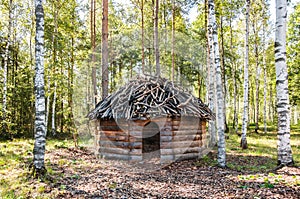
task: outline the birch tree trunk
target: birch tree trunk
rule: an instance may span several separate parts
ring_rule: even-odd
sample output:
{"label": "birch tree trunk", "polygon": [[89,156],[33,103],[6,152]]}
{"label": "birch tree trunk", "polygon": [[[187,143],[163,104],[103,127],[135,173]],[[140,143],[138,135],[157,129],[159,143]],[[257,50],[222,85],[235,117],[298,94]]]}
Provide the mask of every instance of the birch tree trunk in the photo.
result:
{"label": "birch tree trunk", "polygon": [[[208,34],[207,32],[208,42],[208,65],[209,63],[208,69],[209,73],[208,74],[208,102],[210,110],[214,113],[216,113],[216,101],[215,97],[216,95],[215,90],[216,92],[215,77],[215,73],[216,75],[214,64],[214,60],[213,41],[213,34],[212,19],[212,15],[210,10],[209,10],[207,26]],[[216,145],[217,141],[216,122],[215,120],[210,120],[208,125],[210,136],[210,146],[213,147]]]}
{"label": "birch tree trunk", "polygon": [[53,97],[52,110],[51,125],[51,132],[54,137],[56,134],[56,126],[55,122],[56,110],[57,92],[57,83],[55,80],[54,87],[54,92]]}
{"label": "birch tree trunk", "polygon": [[263,113],[264,111],[263,115],[264,119],[264,133],[267,133],[267,114],[266,116],[267,112],[267,97],[266,99],[267,91],[267,76],[266,59],[266,51],[265,47],[266,49],[265,38],[265,23],[263,26],[263,62],[264,78],[264,108]]}
{"label": "birch tree trunk", "polygon": [[7,115],[7,75],[9,56],[9,49],[11,41],[11,37],[12,21],[12,0],[10,0],[9,3],[9,14],[8,31],[7,40],[5,48],[4,58],[3,69],[3,93],[2,112],[2,131],[4,136],[8,138],[9,137],[8,133],[6,117]]}
{"label": "birch tree trunk", "polygon": [[224,98],[223,103],[224,125],[224,129],[227,134],[229,130],[227,125],[226,116],[226,96],[227,92],[226,85],[225,80],[226,82],[225,69],[225,58],[224,41],[224,33],[223,22],[223,18],[221,15],[220,20],[220,25],[221,47],[221,62],[222,80],[222,86],[223,94]]}
{"label": "birch tree trunk", "polygon": [[225,142],[224,115],[224,107],[223,109],[224,103],[224,99],[222,83],[222,72],[220,62],[219,48],[218,39],[218,32],[215,14],[215,8],[214,1],[212,0],[208,0],[208,5],[210,18],[209,25],[212,30],[213,40],[214,58],[214,62],[216,73],[215,82],[216,80],[216,85],[217,107],[217,120],[218,142],[218,163],[220,167],[226,167],[226,159]]}
{"label": "birch tree trunk", "polygon": [[249,36],[249,22],[250,0],[246,0],[246,20],[245,25],[246,25],[245,44],[245,54],[244,73],[244,104],[243,115],[242,128],[242,132],[241,145],[242,149],[246,149],[248,148],[246,136],[247,131],[248,119],[248,114],[249,98],[248,100],[249,94],[249,76],[248,72],[249,62],[249,46],[248,42]]}
{"label": "birch tree trunk", "polygon": [[45,103],[44,80],[44,12],[42,2],[42,0],[35,0],[36,29],[35,50],[36,63],[34,84],[35,92],[35,107],[36,111],[35,118],[35,131],[34,136],[35,140],[33,152],[34,155],[33,160],[33,165],[34,169],[33,172],[36,177],[40,176],[45,174],[46,172],[44,161],[45,150],[46,142],[46,136],[45,113]]}
{"label": "birch tree trunk", "polygon": [[293,165],[292,151],[290,143],[290,108],[288,88],[288,77],[286,59],[286,33],[287,1],[285,0],[276,0],[276,10],[275,45],[275,56],[276,78],[277,104],[278,122],[278,165],[282,166],[289,165]]}
{"label": "birch tree trunk", "polygon": [[155,15],[154,20],[155,18],[154,23],[154,41],[155,55],[156,71],[156,76],[160,76],[161,75],[160,62],[159,48],[159,44],[158,27],[158,21],[159,5],[159,0],[156,0],[155,3]]}
{"label": "birch tree trunk", "polygon": [[102,27],[102,99],[104,99],[107,95],[108,97],[108,0],[103,0],[102,5],[103,10]]}
{"label": "birch tree trunk", "polygon": [[259,97],[260,79],[261,69],[259,64],[259,60],[258,43],[258,39],[257,20],[255,17],[255,21],[253,24],[253,29],[255,37],[254,47],[256,70],[256,74],[255,83],[256,87],[255,106],[255,119],[254,117],[255,123],[255,133],[258,133],[259,127]]}
{"label": "birch tree trunk", "polygon": [[[210,86],[209,88],[210,80],[209,82],[210,74],[210,58],[209,37],[208,20],[208,0],[205,0],[204,3],[204,11],[205,9],[204,19],[206,30],[206,62],[207,77],[206,80],[206,100],[205,98],[206,103],[210,104],[209,99],[210,94],[209,96]],[[210,126],[210,123],[209,124]]]}

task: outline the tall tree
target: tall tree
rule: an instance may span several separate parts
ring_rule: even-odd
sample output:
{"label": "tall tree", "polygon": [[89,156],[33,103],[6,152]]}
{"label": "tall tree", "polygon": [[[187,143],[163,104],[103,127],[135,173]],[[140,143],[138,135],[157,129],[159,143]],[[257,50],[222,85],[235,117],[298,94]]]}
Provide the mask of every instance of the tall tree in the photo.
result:
{"label": "tall tree", "polygon": [[276,0],[276,16],[275,39],[275,56],[276,78],[277,103],[278,123],[278,165],[282,166],[289,165],[293,165],[292,151],[290,143],[290,109],[288,83],[288,77],[286,59],[286,28],[287,6],[287,0]]}
{"label": "tall tree", "polygon": [[103,16],[102,21],[102,99],[104,99],[107,95],[108,97],[108,54],[109,56],[108,47],[108,0],[104,0],[102,1],[102,5],[103,13],[102,11]]}
{"label": "tall tree", "polygon": [[255,83],[255,119],[254,117],[255,123],[255,133],[258,133],[259,127],[259,106],[260,100],[259,96],[260,84],[260,79],[261,69],[259,63],[259,48],[258,50],[259,44],[258,31],[259,31],[257,26],[258,20],[256,16],[254,16],[253,26],[254,40],[254,45],[255,63],[256,70]]}
{"label": "tall tree", "polygon": [[46,137],[45,112],[45,103],[44,80],[44,12],[42,2],[42,0],[35,0],[36,29],[35,46],[35,57],[36,61],[34,86],[35,90],[35,107],[36,111],[35,116],[35,131],[34,136],[35,140],[33,152],[34,157],[33,160],[33,171],[36,176],[44,175],[46,172],[44,161],[45,150],[46,142]]}
{"label": "tall tree", "polygon": [[[207,18],[208,16],[207,25],[207,40],[208,44],[207,49],[208,55],[207,53],[208,59],[208,100],[209,108],[210,108],[212,112],[216,112],[216,92],[215,86],[216,88],[215,81],[215,76],[216,74],[214,65],[214,61],[213,40],[212,14],[208,9],[208,13]],[[216,142],[217,142],[216,121],[214,120],[210,120],[209,122],[209,126],[208,126],[210,134],[210,142],[211,146],[215,146]],[[207,3],[207,8],[208,6],[208,1],[206,1]]]}
{"label": "tall tree", "polygon": [[249,101],[248,97],[249,93],[249,76],[248,72],[249,68],[249,42],[248,44],[249,36],[249,22],[250,0],[246,0],[246,19],[245,23],[246,27],[245,40],[245,51],[244,74],[244,108],[243,113],[242,130],[241,147],[244,149],[248,149],[246,136],[247,131],[248,121],[248,111]]}
{"label": "tall tree", "polygon": [[217,120],[218,142],[218,160],[219,166],[224,167],[226,166],[226,159],[225,142],[224,115],[223,110],[224,112],[224,104],[223,99],[224,101],[224,95],[222,85],[222,72],[220,62],[219,48],[218,39],[218,32],[215,14],[215,5],[213,0],[208,0],[209,18],[209,26],[211,30],[212,28],[213,44],[214,64],[215,66],[216,76],[215,80],[216,82],[216,86],[217,108]]}
{"label": "tall tree", "polygon": [[9,8],[8,12],[9,16],[8,29],[7,39],[5,49],[4,59],[3,70],[3,93],[2,112],[2,131],[4,136],[8,136],[7,121],[6,122],[7,112],[7,75],[9,59],[9,50],[11,41],[12,19],[12,0],[10,0],[9,3]]}
{"label": "tall tree", "polygon": [[160,62],[159,47],[159,43],[158,26],[158,21],[159,15],[158,17],[159,11],[159,0],[155,0],[155,7],[154,24],[154,41],[155,55],[156,71],[156,76],[160,76],[161,75]]}
{"label": "tall tree", "polygon": [[172,0],[172,53],[171,51],[172,55],[172,81],[174,81],[175,69],[175,0]]}
{"label": "tall tree", "polygon": [[92,62],[91,60],[92,66],[92,81],[94,96],[93,101],[94,103],[92,104],[96,105],[97,103],[97,84],[96,67],[96,58],[95,54],[96,46],[96,0],[91,0],[91,37],[92,55]]}
{"label": "tall tree", "polygon": [[141,8],[140,6],[141,14],[141,26],[142,42],[142,74],[146,73],[145,72],[145,53],[144,44],[145,38],[144,38],[145,36],[144,31],[145,33],[144,28],[145,30],[144,25],[144,0],[141,0]]}

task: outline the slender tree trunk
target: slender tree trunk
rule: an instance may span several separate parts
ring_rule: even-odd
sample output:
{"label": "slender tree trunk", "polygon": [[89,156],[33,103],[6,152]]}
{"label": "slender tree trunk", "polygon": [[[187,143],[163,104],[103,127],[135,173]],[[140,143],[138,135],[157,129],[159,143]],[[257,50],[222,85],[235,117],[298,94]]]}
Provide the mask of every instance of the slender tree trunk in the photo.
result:
{"label": "slender tree trunk", "polygon": [[209,81],[210,75],[210,59],[211,61],[210,56],[209,38],[208,21],[208,0],[205,0],[204,7],[205,12],[204,16],[204,20],[206,29],[206,68],[207,72],[206,85],[206,102],[209,103],[210,103],[209,96],[210,98],[210,93],[209,95],[210,89],[210,79]]}
{"label": "slender tree trunk", "polygon": [[52,106],[52,110],[51,125],[51,131],[53,136],[57,135],[56,134],[56,126],[55,119],[56,113],[56,109],[57,93],[57,83],[55,80],[54,87],[53,99]]}
{"label": "slender tree trunk", "polygon": [[264,133],[267,133],[267,114],[266,116],[267,112],[267,95],[266,97],[267,93],[267,76],[266,59],[266,51],[265,46],[266,48],[265,41],[265,24],[263,27],[263,61],[264,77],[264,112],[263,110],[264,114],[263,113],[264,121]]}
{"label": "slender tree trunk", "polygon": [[96,42],[96,0],[91,0],[91,34],[92,52],[92,81],[94,97],[93,100],[93,104],[96,105],[98,101],[97,86],[97,81],[96,58],[95,54]]}
{"label": "slender tree trunk", "polygon": [[258,20],[254,19],[255,21],[253,24],[253,29],[255,37],[254,49],[255,53],[256,72],[255,85],[256,83],[256,94],[255,99],[256,97],[255,104],[255,133],[258,133],[259,127],[259,97],[260,81],[260,77],[261,69],[259,63],[259,59],[258,44],[257,25],[257,21]]}
{"label": "slender tree trunk", "polygon": [[7,40],[5,48],[4,60],[3,67],[3,93],[2,112],[2,131],[4,136],[8,138],[9,137],[8,133],[6,117],[7,117],[7,76],[9,57],[9,51],[11,40],[11,36],[12,30],[11,32],[12,26],[12,0],[10,0],[9,3],[9,14],[8,31]]}
{"label": "slender tree trunk", "polygon": [[46,104],[46,113],[45,120],[46,128],[48,131],[48,125],[49,117],[50,113],[49,115],[50,109],[50,83],[51,85],[50,79],[50,75],[48,75],[47,84],[47,91],[48,95],[46,101],[47,101]]}
{"label": "slender tree trunk", "polygon": [[57,72],[57,65],[58,67],[57,55],[58,39],[57,41],[58,29],[58,18],[59,14],[55,4],[53,4],[54,8],[54,33],[52,36],[53,54],[53,67],[52,65],[54,72],[54,86],[53,97],[52,108],[51,127],[51,132],[54,137],[56,134],[56,125],[55,121],[56,115],[56,110],[57,92],[57,76],[56,78]]}
{"label": "slender tree trunk", "polygon": [[269,95],[270,93],[269,106],[269,112],[270,120],[273,124],[274,122],[274,114],[275,116],[274,111],[275,113],[274,109],[275,111],[273,96],[273,87],[270,83],[270,91]]}
{"label": "slender tree trunk", "polygon": [[108,97],[108,0],[103,0],[102,3],[103,10],[102,27],[102,99],[104,99],[107,95]]}
{"label": "slender tree trunk", "polygon": [[249,22],[250,4],[250,0],[246,0],[246,20],[245,25],[246,25],[245,44],[245,54],[244,73],[244,109],[243,113],[242,132],[241,145],[242,149],[246,149],[248,148],[246,136],[247,131],[248,119],[248,111],[249,101],[248,97],[249,93],[249,76],[248,72],[249,62],[249,45],[248,41],[249,35]]}
{"label": "slender tree trunk", "polygon": [[209,23],[210,29],[212,29],[213,40],[214,56],[214,61],[216,73],[215,82],[216,80],[216,85],[217,107],[217,120],[218,142],[218,162],[220,167],[226,167],[226,159],[225,142],[224,115],[223,110],[224,112],[223,104],[224,106],[224,101],[223,103],[224,98],[222,84],[222,72],[220,62],[219,48],[218,39],[218,32],[215,14],[215,10],[214,1],[212,0],[208,0],[208,4],[210,19]]}
{"label": "slender tree trunk", "polygon": [[[209,83],[208,94],[208,102],[210,110],[214,113],[216,112],[216,102],[215,95],[216,97],[215,89],[216,91],[215,78],[216,80],[215,75],[216,74],[214,64],[214,60],[213,41],[213,34],[212,19],[212,15],[213,14],[209,13],[208,18],[207,28],[208,36],[208,46],[209,52],[208,50],[209,61],[209,65],[208,69],[209,69],[208,79]],[[210,134],[210,146],[212,147],[216,145],[217,141],[216,122],[215,120],[210,120],[209,122],[209,126],[208,126]]]}
{"label": "slender tree trunk", "polygon": [[[234,63],[232,58],[230,58],[232,68],[233,72],[232,71],[233,78],[233,86],[234,92],[233,90],[234,104],[234,111],[233,116],[234,114],[233,121],[233,128],[235,131],[236,134],[238,131],[238,123],[237,100],[237,83],[236,79],[237,77],[236,73],[237,69],[236,68],[236,64]],[[233,38],[232,21],[232,10],[230,13],[230,19],[229,23],[230,29],[230,53],[232,57],[233,55]],[[231,4],[232,6],[232,2],[231,0]]]}
{"label": "slender tree trunk", "polygon": [[35,106],[36,110],[35,119],[35,132],[34,136],[35,140],[33,152],[34,155],[33,160],[33,164],[34,170],[33,172],[36,177],[44,175],[46,172],[44,161],[45,150],[46,142],[46,137],[45,112],[45,106],[44,83],[44,12],[42,2],[42,0],[35,0],[36,29],[35,49],[36,65],[35,84],[34,82],[35,88]]}
{"label": "slender tree trunk", "polygon": [[158,26],[158,21],[159,5],[159,0],[155,0],[155,9],[154,32],[155,41],[154,39],[155,56],[156,70],[156,76],[161,76],[160,61],[159,47],[159,43]]}
{"label": "slender tree trunk", "polygon": [[172,79],[171,77],[172,81],[174,81],[175,69],[175,0],[172,0]]}
{"label": "slender tree trunk", "polygon": [[286,59],[286,29],[287,5],[287,1],[276,0],[276,11],[275,44],[275,56],[276,78],[277,102],[278,124],[278,165],[292,165],[293,163],[292,151],[290,143],[290,108],[288,88],[288,77]]}
{"label": "slender tree trunk", "polygon": [[[78,136],[75,125],[74,124],[73,104],[73,95],[74,89],[73,85],[74,79],[74,67],[75,63],[74,52],[75,47],[74,44],[74,37],[72,33],[71,38],[71,51],[70,64],[68,70],[68,105],[69,109],[68,120],[68,130],[70,135],[72,132],[74,144],[77,149],[78,146]],[[74,28],[75,13],[75,7],[72,12],[72,25]]]}
{"label": "slender tree trunk", "polygon": [[145,41],[144,36],[144,0],[141,0],[141,17],[142,23],[141,21],[142,25],[141,29],[142,35],[142,74],[145,74],[145,56],[144,43],[144,39]]}
{"label": "slender tree trunk", "polygon": [[222,87],[224,99],[223,101],[224,105],[223,103],[224,125],[225,133],[228,133],[229,130],[227,125],[226,114],[226,97],[227,93],[225,81],[226,81],[225,70],[225,57],[224,42],[224,38],[223,21],[223,17],[221,16],[220,22],[221,21],[220,25],[220,29],[221,35],[220,33],[221,39],[221,61],[222,79]]}

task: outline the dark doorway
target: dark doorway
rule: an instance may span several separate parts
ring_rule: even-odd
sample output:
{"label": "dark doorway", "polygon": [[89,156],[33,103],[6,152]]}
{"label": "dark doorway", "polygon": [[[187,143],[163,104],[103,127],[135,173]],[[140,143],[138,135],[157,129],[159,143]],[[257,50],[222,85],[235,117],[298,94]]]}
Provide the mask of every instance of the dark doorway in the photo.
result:
{"label": "dark doorway", "polygon": [[160,156],[160,131],[158,126],[155,122],[151,122],[144,126],[142,134],[143,137],[142,142],[142,147],[143,159],[159,158]]}

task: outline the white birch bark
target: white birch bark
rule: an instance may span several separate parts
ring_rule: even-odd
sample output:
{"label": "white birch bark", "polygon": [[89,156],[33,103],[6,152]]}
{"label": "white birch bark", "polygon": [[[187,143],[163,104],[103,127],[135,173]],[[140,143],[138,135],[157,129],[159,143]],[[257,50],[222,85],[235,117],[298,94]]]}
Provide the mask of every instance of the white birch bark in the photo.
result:
{"label": "white birch bark", "polygon": [[255,119],[254,117],[255,123],[255,133],[258,133],[259,127],[259,99],[260,81],[261,69],[259,64],[259,60],[258,43],[258,35],[257,24],[257,20],[255,17],[255,21],[253,24],[253,30],[255,37],[254,51],[255,55],[256,71],[255,83],[256,87],[255,102]]}
{"label": "white birch bark", "polygon": [[218,39],[218,32],[215,14],[215,7],[214,2],[213,0],[209,0],[208,3],[210,19],[211,19],[211,24],[213,32],[212,31],[213,39],[214,59],[214,63],[216,72],[216,76],[215,79],[216,83],[217,111],[217,121],[218,143],[218,162],[219,166],[224,167],[226,166],[226,159],[225,142],[224,115],[224,107],[223,109],[224,103],[224,97],[222,83],[222,72],[220,62],[219,48]]}
{"label": "white birch bark", "polygon": [[2,125],[3,129],[2,130],[5,136],[6,134],[7,136],[7,126],[6,122],[7,108],[7,73],[8,67],[9,53],[9,49],[11,41],[11,37],[12,19],[12,0],[10,0],[9,3],[9,14],[8,31],[7,40],[5,48],[4,58],[3,69],[3,93],[2,112],[2,119],[3,123]]}
{"label": "white birch bark", "polygon": [[288,88],[288,77],[286,59],[286,28],[287,6],[287,0],[276,0],[276,14],[275,37],[275,56],[276,78],[277,103],[278,123],[278,165],[289,165],[293,164],[292,152],[290,142],[290,108]]}
{"label": "white birch bark", "polygon": [[[208,34],[208,61],[209,66],[208,83],[209,86],[208,91],[208,102],[210,110],[214,113],[216,113],[216,102],[215,98],[216,94],[215,92],[216,88],[215,81],[215,73],[214,60],[213,41],[213,33],[212,20],[212,16],[210,13],[208,16],[208,24],[207,22],[208,28],[207,26]],[[210,120],[208,125],[210,136],[210,147],[211,147],[215,146],[217,141],[216,122],[215,120]]]}
{"label": "white birch bark", "polygon": [[264,120],[263,118],[264,122],[264,133],[267,133],[267,97],[266,99],[267,91],[267,77],[266,62],[266,58],[265,60],[266,55],[266,51],[265,47],[266,49],[265,38],[265,24],[263,27],[263,62],[264,78],[264,105],[263,114]]}
{"label": "white birch bark", "polygon": [[242,127],[242,131],[241,146],[243,149],[247,149],[247,141],[246,137],[248,121],[248,111],[249,101],[248,97],[249,91],[249,76],[248,72],[249,62],[249,46],[248,42],[249,38],[249,22],[250,0],[246,0],[246,20],[245,25],[246,25],[245,44],[245,50],[244,77],[244,105],[243,114]]}
{"label": "white birch bark", "polygon": [[45,122],[46,128],[47,130],[49,118],[50,104],[50,75],[48,75],[47,90],[48,95],[46,101],[47,102],[46,105],[46,111]]}
{"label": "white birch bark", "polygon": [[53,136],[57,135],[56,134],[55,116],[56,114],[56,103],[57,93],[56,88],[57,90],[57,83],[55,79],[54,91],[53,96],[52,110],[51,125],[51,131]]}
{"label": "white birch bark", "polygon": [[44,163],[44,159],[46,142],[46,136],[45,113],[45,103],[44,80],[44,12],[42,2],[42,0],[35,0],[36,29],[35,48],[35,53],[36,63],[35,72],[36,72],[34,81],[35,95],[35,107],[36,111],[35,118],[35,131],[34,136],[35,140],[33,152],[34,156],[33,160],[33,164],[36,175],[43,175],[46,171]]}

